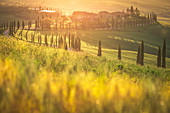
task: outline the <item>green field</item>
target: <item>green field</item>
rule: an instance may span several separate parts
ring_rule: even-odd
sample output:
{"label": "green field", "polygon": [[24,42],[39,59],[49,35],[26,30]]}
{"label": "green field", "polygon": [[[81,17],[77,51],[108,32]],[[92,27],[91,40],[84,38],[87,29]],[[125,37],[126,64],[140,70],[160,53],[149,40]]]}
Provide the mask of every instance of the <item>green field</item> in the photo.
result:
{"label": "green field", "polygon": [[168,113],[170,108],[169,94],[170,96],[169,70],[158,68],[151,66],[139,66],[122,61],[108,59],[105,57],[99,57],[83,52],[65,51],[65,50],[31,44],[31,43],[19,40],[13,37],[8,38],[3,36],[0,36],[0,83],[0,111],[4,113],[21,113],[23,112],[28,113],[32,112],[41,113],[103,113],[144,113],[161,113],[159,112]]}
{"label": "green field", "polygon": [[[56,37],[67,35],[67,40],[69,33],[73,34],[78,37],[82,40],[82,45],[81,47],[83,51],[88,53],[92,55],[97,55],[98,50],[98,41],[101,40],[102,42],[102,55],[108,59],[112,59],[117,60],[117,50],[120,43],[122,50],[122,60],[125,62],[129,62],[135,64],[136,64],[137,50],[142,40],[145,42],[145,59],[144,61],[145,65],[153,66],[157,67],[157,56],[158,48],[160,45],[162,49],[164,37],[165,39],[166,37],[167,49],[167,57],[170,57],[170,44],[169,46],[170,40],[170,29],[159,24],[154,24],[156,25],[152,25],[130,29],[114,30],[102,30],[104,31],[98,30],[91,30],[85,31],[77,30],[79,31],[73,30],[65,30],[59,31],[61,30],[55,31],[37,31],[35,37],[35,41],[38,42],[38,35],[42,33],[43,42],[44,40],[45,34],[48,34],[49,39],[48,37],[49,44],[53,32],[55,41]],[[28,32],[29,42],[31,39],[31,33],[34,33],[34,31],[30,31]],[[167,68],[170,68],[170,58],[167,58]],[[16,38],[20,39],[21,37],[19,36],[20,30],[16,33]],[[27,31],[23,31],[23,40],[25,40],[25,38],[24,37]]]}

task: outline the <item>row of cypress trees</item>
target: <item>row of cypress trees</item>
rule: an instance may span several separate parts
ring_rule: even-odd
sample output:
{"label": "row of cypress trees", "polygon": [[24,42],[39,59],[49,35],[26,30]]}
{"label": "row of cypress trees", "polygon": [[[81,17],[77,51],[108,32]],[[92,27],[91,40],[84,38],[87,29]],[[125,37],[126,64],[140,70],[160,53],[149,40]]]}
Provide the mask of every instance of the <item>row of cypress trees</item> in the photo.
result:
{"label": "row of cypress trees", "polygon": [[[51,38],[48,37],[51,37],[46,34],[44,38],[45,45],[48,46],[50,45],[51,47],[64,48],[62,49],[68,50],[68,48],[72,48],[70,49],[77,51],[81,51],[81,41],[79,37],[74,38],[76,37],[75,36],[70,34],[69,32],[68,39],[68,43],[67,40],[67,36],[66,34],[63,36],[60,35],[58,38],[57,34],[55,39],[54,40],[54,35],[52,34]],[[35,39],[36,31],[33,33],[32,31],[31,36],[31,42],[34,43],[35,43]],[[41,45],[42,45],[42,38],[41,34],[38,34],[38,44]],[[27,30],[25,37],[27,42],[28,40],[29,42],[28,37],[28,31]],[[22,31],[20,35],[22,37]],[[49,40],[50,38],[50,44],[49,43],[48,39]],[[22,40],[22,38],[20,39]]]}
{"label": "row of cypress trees", "polygon": [[[161,52],[161,48],[160,46],[158,50],[157,65],[159,67],[166,68],[166,41],[164,38],[164,41],[162,53]],[[144,41],[142,41],[140,46],[138,48],[137,56],[137,60],[136,64],[138,65],[142,65],[143,67],[144,63]],[[97,56],[102,56],[101,43],[101,41],[99,41],[98,52]],[[118,51],[118,60],[121,60],[121,47],[119,44]],[[162,66],[161,63],[161,58],[162,60]]]}

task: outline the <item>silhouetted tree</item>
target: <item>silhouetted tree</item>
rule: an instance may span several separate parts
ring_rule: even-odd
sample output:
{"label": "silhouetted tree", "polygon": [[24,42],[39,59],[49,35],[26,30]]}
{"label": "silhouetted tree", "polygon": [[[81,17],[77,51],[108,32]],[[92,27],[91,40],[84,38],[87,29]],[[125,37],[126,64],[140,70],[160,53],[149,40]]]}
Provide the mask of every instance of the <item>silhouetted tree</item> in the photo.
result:
{"label": "silhouetted tree", "polygon": [[45,45],[48,46],[47,35],[46,33],[45,38]]}
{"label": "silhouetted tree", "polygon": [[4,29],[6,29],[6,26],[4,21],[4,27],[3,25]]}
{"label": "silhouetted tree", "polygon": [[26,33],[26,42],[28,39],[28,30]]}
{"label": "silhouetted tree", "polygon": [[140,64],[140,46],[138,47],[137,60],[137,65]]}
{"label": "silhouetted tree", "polygon": [[42,37],[40,33],[40,46],[42,43]]}
{"label": "silhouetted tree", "polygon": [[53,35],[52,33],[51,42],[51,46],[52,48],[53,40]]}
{"label": "silhouetted tree", "polygon": [[144,42],[142,41],[141,45],[141,49],[140,60],[140,64],[143,65],[144,65],[144,61],[143,63],[144,59]]}
{"label": "silhouetted tree", "polygon": [[15,19],[13,25],[14,30],[15,32],[16,23]]}
{"label": "silhouetted tree", "polygon": [[37,23],[37,27],[38,29],[40,25],[39,22],[40,24],[40,19],[38,15],[38,17],[37,21],[38,19]]}
{"label": "silhouetted tree", "polygon": [[160,67],[161,67],[161,48],[159,47],[157,60],[157,66]]}
{"label": "silhouetted tree", "polygon": [[20,27],[20,21],[18,19],[17,25],[17,29],[21,28]]}
{"label": "silhouetted tree", "polygon": [[67,47],[67,42],[65,45],[65,50],[69,49]]}
{"label": "silhouetted tree", "polygon": [[36,19],[35,21],[35,29],[39,28],[38,27],[38,24]]}
{"label": "silhouetted tree", "polygon": [[162,53],[162,68],[166,68],[166,41],[164,37],[164,41]]}
{"label": "silhouetted tree", "polygon": [[98,54],[98,56],[102,56],[101,43],[101,41],[99,41]]}
{"label": "silhouetted tree", "polygon": [[69,32],[69,47],[70,49],[71,38],[71,34]]}
{"label": "silhouetted tree", "polygon": [[57,38],[57,34],[56,37],[56,48],[57,46],[57,41],[58,43]]}
{"label": "silhouetted tree", "polygon": [[118,59],[121,60],[121,46],[119,44],[118,53]]}
{"label": "silhouetted tree", "polygon": [[71,42],[71,46],[74,50],[74,35],[72,35]]}
{"label": "silhouetted tree", "polygon": [[22,29],[26,28],[25,27],[24,21],[22,21]]}
{"label": "silhouetted tree", "polygon": [[78,46],[79,44],[78,49],[80,52],[81,48],[81,41],[79,37],[78,42]]}

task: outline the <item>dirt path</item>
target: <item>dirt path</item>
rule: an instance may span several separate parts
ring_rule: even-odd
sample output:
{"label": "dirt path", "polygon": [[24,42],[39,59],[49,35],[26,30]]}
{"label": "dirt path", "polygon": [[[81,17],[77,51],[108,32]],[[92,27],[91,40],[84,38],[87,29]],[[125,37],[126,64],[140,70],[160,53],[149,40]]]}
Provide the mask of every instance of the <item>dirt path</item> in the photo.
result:
{"label": "dirt path", "polygon": [[4,36],[8,37],[9,39],[9,29],[8,29],[4,31]]}

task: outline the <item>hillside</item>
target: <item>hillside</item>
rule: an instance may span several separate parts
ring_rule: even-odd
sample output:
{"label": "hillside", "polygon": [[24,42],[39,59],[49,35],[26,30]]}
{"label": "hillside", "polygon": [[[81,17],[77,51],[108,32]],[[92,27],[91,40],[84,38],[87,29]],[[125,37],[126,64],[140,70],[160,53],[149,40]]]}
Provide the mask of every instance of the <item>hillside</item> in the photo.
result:
{"label": "hillside", "polygon": [[134,113],[139,112],[147,112],[145,113],[154,112],[161,112],[168,113],[170,107],[169,100],[170,85],[169,80],[170,80],[169,71],[170,70],[158,68],[151,66],[139,66],[122,61],[108,59],[104,57],[99,57],[83,52],[66,51],[64,50],[37,45],[17,39],[13,37],[8,38],[0,35],[0,81],[0,111],[6,112],[36,112],[40,113],[43,112],[76,113],[99,112],[103,113],[105,112],[110,113],[114,111],[119,113],[126,112]]}

